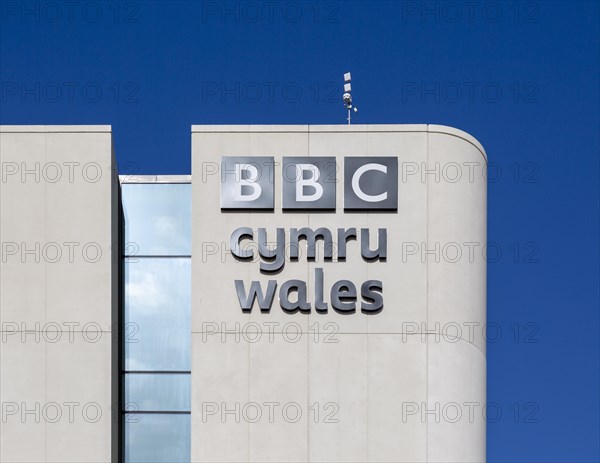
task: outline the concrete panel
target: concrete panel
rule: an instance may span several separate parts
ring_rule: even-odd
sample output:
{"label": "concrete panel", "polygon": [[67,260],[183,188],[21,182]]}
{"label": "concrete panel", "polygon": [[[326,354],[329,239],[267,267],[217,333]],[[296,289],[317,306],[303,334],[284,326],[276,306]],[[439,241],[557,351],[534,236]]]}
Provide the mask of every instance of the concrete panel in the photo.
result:
{"label": "concrete panel", "polygon": [[45,161],[45,149],[46,135],[41,133],[23,133],[13,134],[3,133],[0,139],[0,158],[3,176],[0,186],[1,190],[2,220],[0,226],[4,241],[44,241],[45,233],[43,225],[45,218],[45,194],[46,184],[42,174]]}
{"label": "concrete panel", "polygon": [[410,420],[408,414],[413,404],[420,404],[427,401],[427,345],[417,336],[370,334],[368,341],[368,437],[368,461],[381,462],[413,462],[436,461],[427,459],[427,432],[426,425],[418,420]]}
{"label": "concrete panel", "polygon": [[105,379],[111,377],[111,333],[90,329],[86,332],[62,333],[57,342],[47,343],[47,359],[46,398],[47,403],[59,404],[61,414],[60,419],[49,421],[46,427],[46,461],[60,463],[65,462],[109,462],[111,457],[111,407],[116,404],[111,404],[111,383]]}
{"label": "concrete panel", "polygon": [[0,302],[2,306],[1,322],[4,329],[11,329],[39,330],[46,322],[46,269],[44,263],[31,259],[27,259],[22,262],[16,261],[18,257],[8,257],[6,263],[2,263],[2,270],[0,274],[1,286]]}
{"label": "concrete panel", "polygon": [[41,256],[41,248],[46,241],[45,224],[45,202],[46,186],[41,173],[45,162],[45,133],[3,133],[0,137],[0,159],[3,175],[0,185],[0,231],[3,260],[0,275],[0,321],[10,323],[25,323],[29,326],[45,320],[45,266]]}
{"label": "concrete panel", "polygon": [[9,335],[3,333],[1,356],[0,399],[6,416],[2,424],[2,433],[0,437],[0,459],[3,463],[14,462],[45,462],[45,449],[47,424],[44,411],[47,403],[45,394],[46,366],[46,345],[39,332],[24,334],[19,333]]}
{"label": "concrete panel", "polygon": [[309,394],[308,401],[311,411],[309,418],[309,461],[330,462],[361,462],[368,461],[368,401],[369,381],[367,369],[368,363],[368,343],[366,334],[346,334],[334,333],[323,325],[319,331],[314,330],[308,335],[309,359],[309,369],[308,374]]}
{"label": "concrete panel", "polygon": [[[428,249],[435,252],[426,256],[428,269],[429,291],[428,326],[434,330],[437,322],[442,330],[455,324],[460,327],[463,339],[473,343],[485,353],[485,340],[482,334],[486,321],[486,264],[483,252],[486,244],[486,182],[484,176],[486,161],[480,150],[464,139],[449,134],[431,133],[429,137],[429,150],[428,169],[434,173],[428,181],[429,210],[428,231]],[[469,337],[469,326],[476,326],[476,337]],[[433,179],[439,174],[438,182]]]}
{"label": "concrete panel", "polygon": [[287,333],[260,337],[257,342],[250,343],[249,378],[249,401],[242,405],[242,420],[247,421],[249,428],[249,442],[250,448],[249,461],[294,462],[303,462],[308,460],[307,432],[310,412],[308,401],[308,385],[306,379],[308,367],[308,356],[307,335],[291,330]]}
{"label": "concrete panel", "polygon": [[[241,420],[235,412],[235,404],[245,404],[249,402],[249,389],[250,379],[249,362],[250,348],[249,343],[236,339],[235,334],[206,336],[200,333],[192,333],[192,407],[191,411],[192,423],[192,461],[235,462],[249,462],[250,443],[248,422]],[[228,413],[231,409],[235,413]]]}
{"label": "concrete panel", "polygon": [[279,132],[258,132],[249,134],[250,156],[274,156],[278,162],[282,161],[283,156],[309,156],[309,138],[307,133]]}
{"label": "concrete panel", "polygon": [[[111,312],[105,309],[111,305],[111,251],[118,243],[112,242],[111,223],[111,189],[116,178],[111,169],[111,136],[107,133],[53,133],[46,136],[46,162],[61,166],[61,174],[57,181],[46,182],[46,238],[48,242],[60,244],[63,251],[62,258],[56,262],[47,262],[47,317],[58,322],[66,321],[83,323],[96,322],[106,329],[110,328]],[[63,243],[72,243],[73,254],[69,255],[69,248]],[[63,291],[66,286],[71,287],[70,291]]]}
{"label": "concrete panel", "polygon": [[[368,136],[367,132],[361,131],[353,132],[324,132],[310,133],[309,150],[311,156],[363,156],[368,155]],[[338,169],[343,170],[340,164]],[[339,198],[344,196],[337,195]]]}
{"label": "concrete panel", "polygon": [[424,420],[427,424],[427,447],[429,461],[442,462],[483,462],[486,457],[486,426],[484,415],[486,404],[486,360],[481,351],[472,344],[462,340],[455,343],[435,342],[429,335],[428,350],[428,409],[432,411]]}

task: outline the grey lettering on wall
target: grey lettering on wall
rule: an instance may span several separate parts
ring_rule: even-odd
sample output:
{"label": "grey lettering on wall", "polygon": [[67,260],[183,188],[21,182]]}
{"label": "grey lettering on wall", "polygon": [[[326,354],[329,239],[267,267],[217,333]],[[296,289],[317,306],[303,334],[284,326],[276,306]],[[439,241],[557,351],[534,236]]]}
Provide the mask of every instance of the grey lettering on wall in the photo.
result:
{"label": "grey lettering on wall", "polygon": [[398,157],[344,157],[344,209],[349,210],[397,210],[398,204]]}
{"label": "grey lettering on wall", "polygon": [[274,209],[274,157],[267,157],[222,156],[221,165],[221,209]]}
{"label": "grey lettering on wall", "polygon": [[336,210],[336,181],[337,165],[335,157],[284,157],[282,172],[282,197],[283,209],[327,209]]}

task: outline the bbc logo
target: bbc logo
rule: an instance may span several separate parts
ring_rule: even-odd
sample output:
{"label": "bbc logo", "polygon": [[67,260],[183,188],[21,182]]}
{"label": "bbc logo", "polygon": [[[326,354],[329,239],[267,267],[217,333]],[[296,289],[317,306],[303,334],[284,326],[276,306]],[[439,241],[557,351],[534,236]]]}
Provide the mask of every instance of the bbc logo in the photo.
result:
{"label": "bbc logo", "polygon": [[[282,181],[282,206],[284,210],[336,210],[337,161],[335,157],[284,157],[279,177]],[[344,157],[344,210],[397,210],[398,198],[398,157]],[[249,209],[274,210],[275,170],[274,157],[257,157],[223,156],[221,162],[221,209]]]}

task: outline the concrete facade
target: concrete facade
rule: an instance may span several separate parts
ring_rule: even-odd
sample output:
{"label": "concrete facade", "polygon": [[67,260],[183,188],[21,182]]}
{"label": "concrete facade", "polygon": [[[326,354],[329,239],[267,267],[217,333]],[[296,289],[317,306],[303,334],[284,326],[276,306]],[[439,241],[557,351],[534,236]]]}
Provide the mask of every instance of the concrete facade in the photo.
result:
{"label": "concrete facade", "polygon": [[0,126],[0,160],[2,167],[0,223],[2,258],[0,265],[0,316],[2,340],[0,344],[0,395],[2,406],[2,419],[0,423],[0,462],[111,462],[115,430],[111,413],[119,407],[112,407],[115,394],[116,349],[110,332],[117,320],[118,298],[118,184],[115,180],[110,126]]}
{"label": "concrete facade", "polygon": [[[356,125],[348,126],[192,126],[193,219],[192,294],[192,462],[240,461],[386,461],[390,462],[485,461],[485,424],[486,370],[485,337],[480,334],[486,320],[486,266],[482,251],[486,243],[486,154],[476,139],[459,130],[435,125]],[[272,276],[259,271],[259,259],[239,263],[230,252],[230,236],[237,227],[261,228],[274,240],[276,228],[284,228],[288,240],[291,228],[368,228],[375,237],[378,227],[387,229],[387,260],[372,262],[361,259],[359,242],[349,242],[347,261],[299,258]],[[297,279],[307,282],[308,301],[314,301],[316,267],[323,268],[326,293],[336,280],[349,279],[360,288],[361,282],[374,279],[383,281],[384,309],[378,314],[340,314],[330,308],[326,313],[285,313],[275,301],[269,313],[261,313],[256,304],[250,313],[241,311],[233,280],[260,281],[265,289],[267,281]],[[336,211],[282,211],[282,165],[284,156],[337,157]],[[368,157],[398,156],[398,211],[344,211],[344,156]],[[274,210],[220,210],[221,156],[274,156]]]}
{"label": "concrete facade", "polygon": [[[486,320],[486,152],[474,138],[459,130],[435,125],[247,126],[192,126],[192,367],[191,452],[193,462],[274,461],[485,462],[486,351],[483,330]],[[109,126],[0,126],[0,240],[3,246],[0,267],[0,403],[0,462],[120,462],[119,401],[120,360],[116,327],[121,317],[121,222],[118,184]],[[372,261],[361,257],[361,236],[347,243],[347,259],[324,259],[321,242],[315,260],[307,260],[305,245],[297,262],[286,259],[283,269],[271,274],[259,271],[261,259],[237,261],[231,253],[230,236],[239,226],[266,230],[271,244],[279,227],[289,242],[291,228],[327,228],[334,232],[339,228],[369,229],[374,249],[379,228],[387,230],[387,258]],[[398,162],[398,202],[396,210],[344,210],[344,161],[344,157],[396,157]],[[274,209],[221,210],[220,200],[222,156],[270,156],[274,158]],[[336,157],[336,210],[282,210],[283,157]],[[305,282],[312,310],[287,314],[275,299],[269,311],[242,311],[233,280],[259,281],[264,289],[270,279],[281,285],[292,278]],[[329,290],[340,279],[356,284],[359,304],[361,282],[381,280],[384,305],[379,313],[333,311]],[[318,269],[322,269],[327,313],[314,309]],[[174,176],[150,176],[149,181],[174,183]]]}

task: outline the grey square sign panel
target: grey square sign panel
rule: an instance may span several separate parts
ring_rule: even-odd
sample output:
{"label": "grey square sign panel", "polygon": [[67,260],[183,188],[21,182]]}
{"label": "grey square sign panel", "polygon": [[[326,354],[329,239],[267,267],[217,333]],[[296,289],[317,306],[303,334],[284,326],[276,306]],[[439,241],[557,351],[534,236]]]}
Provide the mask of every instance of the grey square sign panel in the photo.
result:
{"label": "grey square sign panel", "polygon": [[274,157],[238,156],[222,156],[221,161],[221,209],[274,209]]}
{"label": "grey square sign panel", "polygon": [[397,210],[398,202],[398,157],[344,157],[344,210]]}
{"label": "grey square sign panel", "polygon": [[282,171],[282,199],[283,209],[307,209],[336,210],[336,190],[337,166],[335,157],[284,157]]}

